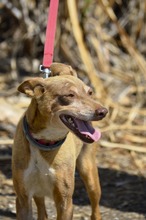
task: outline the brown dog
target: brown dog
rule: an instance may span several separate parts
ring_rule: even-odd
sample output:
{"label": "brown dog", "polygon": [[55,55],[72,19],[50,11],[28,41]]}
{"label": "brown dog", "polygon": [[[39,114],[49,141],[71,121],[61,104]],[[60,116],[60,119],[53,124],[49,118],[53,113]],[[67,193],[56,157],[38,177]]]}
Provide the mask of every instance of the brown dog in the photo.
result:
{"label": "brown dog", "polygon": [[57,220],[71,220],[73,215],[72,197],[74,189],[74,176],[76,166],[85,184],[90,200],[92,208],[91,220],[102,220],[99,211],[100,187],[96,163],[96,144],[90,145],[100,138],[100,132],[92,127],[91,121],[101,120],[107,114],[107,110],[100,105],[94,98],[92,94],[92,90],[76,77],[75,71],[70,67],[66,65],[56,63],[51,65],[52,76],[46,79],[40,78],[33,78],[22,83],[18,88],[19,91],[28,95],[33,98],[26,112],[18,124],[14,142],[12,160],[13,181],[17,196],[16,202],[17,220],[32,220],[32,209],[31,202],[33,197],[38,210],[38,220],[47,220],[47,216],[44,201],[44,196],[51,196],[54,200],[57,211]]}

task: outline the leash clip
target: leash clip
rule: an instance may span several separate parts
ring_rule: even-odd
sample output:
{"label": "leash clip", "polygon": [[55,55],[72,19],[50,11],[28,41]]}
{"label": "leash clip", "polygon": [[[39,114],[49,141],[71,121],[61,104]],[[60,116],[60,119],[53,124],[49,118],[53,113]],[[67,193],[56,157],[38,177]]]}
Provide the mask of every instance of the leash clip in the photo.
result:
{"label": "leash clip", "polygon": [[44,78],[49,78],[50,74],[51,74],[51,70],[49,68],[45,67],[42,65],[41,64],[39,68],[40,72],[44,73]]}

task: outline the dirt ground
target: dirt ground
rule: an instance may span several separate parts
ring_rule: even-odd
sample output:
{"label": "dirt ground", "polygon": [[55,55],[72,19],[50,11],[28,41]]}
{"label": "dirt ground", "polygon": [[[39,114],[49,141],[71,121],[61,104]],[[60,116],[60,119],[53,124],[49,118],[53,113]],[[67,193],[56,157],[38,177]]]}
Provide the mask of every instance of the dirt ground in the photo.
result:
{"label": "dirt ground", "polygon": [[[101,206],[101,212],[103,220],[146,220],[146,178],[142,177],[145,175],[145,170],[141,171],[138,169],[133,158],[130,153],[125,150],[113,149],[113,150],[98,147],[97,158],[100,178],[102,190],[102,196],[100,204]],[[0,192],[0,219],[5,220],[16,219],[15,202],[15,194],[13,190],[13,186],[11,176],[11,147],[2,147],[0,150]],[[90,219],[90,206],[88,198],[82,182],[79,176],[76,172],[76,184],[74,196],[74,220],[86,220]],[[54,206],[52,201],[47,198],[47,211],[50,219],[54,220],[56,215]],[[139,158],[144,162],[146,159],[144,155],[138,154]],[[34,216],[36,216],[36,208],[34,205]]]}

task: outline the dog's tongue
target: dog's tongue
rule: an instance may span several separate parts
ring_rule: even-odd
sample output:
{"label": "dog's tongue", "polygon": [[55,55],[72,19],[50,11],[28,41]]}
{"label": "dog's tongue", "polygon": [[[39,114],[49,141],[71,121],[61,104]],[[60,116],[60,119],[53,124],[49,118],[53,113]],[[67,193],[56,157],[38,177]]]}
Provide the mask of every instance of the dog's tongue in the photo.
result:
{"label": "dog's tongue", "polygon": [[77,126],[80,133],[86,135],[88,135],[92,140],[97,141],[100,139],[101,135],[100,131],[96,129],[95,129],[87,122],[77,119],[75,119],[75,122]]}

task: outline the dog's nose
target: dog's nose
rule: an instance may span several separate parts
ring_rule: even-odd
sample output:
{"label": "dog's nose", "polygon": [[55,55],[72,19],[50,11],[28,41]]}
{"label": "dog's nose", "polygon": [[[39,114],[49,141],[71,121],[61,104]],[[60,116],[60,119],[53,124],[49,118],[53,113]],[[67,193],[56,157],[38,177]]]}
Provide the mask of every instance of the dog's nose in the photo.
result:
{"label": "dog's nose", "polygon": [[109,111],[105,108],[98,108],[100,109],[96,109],[96,111],[97,119],[100,120],[104,118],[108,112]]}

